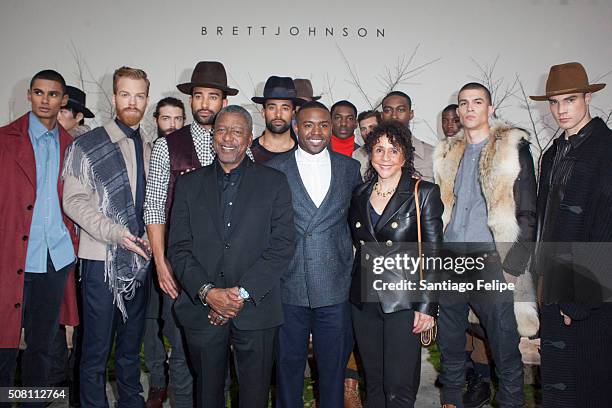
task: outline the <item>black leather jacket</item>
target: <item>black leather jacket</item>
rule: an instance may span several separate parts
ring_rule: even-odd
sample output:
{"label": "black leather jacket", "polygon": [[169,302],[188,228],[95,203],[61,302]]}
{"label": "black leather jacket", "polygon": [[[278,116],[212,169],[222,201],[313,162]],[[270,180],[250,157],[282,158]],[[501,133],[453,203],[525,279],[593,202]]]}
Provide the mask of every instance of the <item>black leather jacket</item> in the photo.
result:
{"label": "black leather jacket", "polygon": [[[408,291],[376,291],[372,298],[373,289],[369,286],[367,274],[372,275],[372,269],[370,251],[374,254],[391,257],[398,253],[398,243],[417,243],[417,228],[416,207],[413,193],[416,180],[404,172],[395,192],[388,203],[377,225],[372,226],[369,201],[376,178],[359,186],[354,190],[349,211],[349,219],[353,242],[356,250],[350,294],[350,302],[359,307],[366,301],[378,298],[384,312],[389,313],[401,310],[410,309],[435,316],[438,308],[428,293],[419,292],[423,302],[414,302]],[[421,180],[419,187],[421,214],[422,243],[426,243],[427,255],[432,257],[434,248],[441,246],[443,239],[443,224],[441,219],[443,208],[438,185]],[[367,251],[369,261],[363,260],[367,264],[362,265],[362,251]]]}

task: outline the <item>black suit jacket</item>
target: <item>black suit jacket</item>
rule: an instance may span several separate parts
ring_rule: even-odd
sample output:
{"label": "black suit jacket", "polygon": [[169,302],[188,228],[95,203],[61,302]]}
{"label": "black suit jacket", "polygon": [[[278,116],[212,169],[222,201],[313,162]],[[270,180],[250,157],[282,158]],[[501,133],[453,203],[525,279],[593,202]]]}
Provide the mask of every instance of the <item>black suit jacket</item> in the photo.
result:
{"label": "black suit jacket", "polygon": [[280,292],[280,278],[287,269],[295,250],[295,230],[290,189],[285,175],[275,170],[256,164],[247,159],[232,213],[232,228],[227,242],[223,238],[222,215],[217,180],[217,164],[207,166],[179,177],[176,188],[170,226],[168,255],[174,272],[182,290],[174,305],[176,315],[181,325],[189,328],[200,329],[208,325],[208,307],[204,307],[198,296],[198,291],[203,285],[217,281],[218,275],[223,273],[227,287],[242,286],[249,292],[251,298],[233,321],[236,327],[243,330],[263,329],[277,326],[283,323]]}
{"label": "black suit jacket", "polygon": [[[369,201],[376,178],[357,187],[353,193],[349,214],[349,219],[354,246],[358,249],[355,257],[350,295],[350,302],[360,307],[365,300],[373,301],[377,296],[384,312],[388,313],[406,309],[411,309],[434,316],[437,315],[437,305],[426,292],[412,298],[407,291],[380,291],[373,293],[371,288],[372,274],[372,259],[377,256],[392,257],[405,250],[413,252],[412,256],[418,256],[416,244],[407,249],[397,245],[401,243],[414,243],[418,242],[415,198],[414,193],[415,179],[403,173],[395,192],[387,204],[377,224],[372,225],[369,209]],[[435,184],[423,180],[419,185],[419,194],[421,214],[421,228],[424,256],[438,256],[443,239],[442,213],[443,209],[439,187]],[[382,275],[382,279],[388,282],[398,281],[396,276]],[[424,278],[431,281],[433,271],[425,270]],[[369,256],[367,262],[362,253],[366,247]],[[414,302],[415,297],[423,302]]]}

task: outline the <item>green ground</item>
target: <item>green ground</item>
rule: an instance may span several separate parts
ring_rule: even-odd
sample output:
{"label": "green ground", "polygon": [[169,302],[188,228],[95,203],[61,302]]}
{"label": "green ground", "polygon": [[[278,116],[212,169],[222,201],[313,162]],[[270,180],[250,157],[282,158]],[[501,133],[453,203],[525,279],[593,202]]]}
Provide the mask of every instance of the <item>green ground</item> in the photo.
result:
{"label": "green ground", "polygon": [[[528,408],[536,408],[541,406],[541,391],[538,385],[526,384],[524,387],[526,406]],[[312,381],[308,378],[306,378],[304,388],[304,404],[305,408],[311,407],[312,403],[314,402],[313,387]],[[428,349],[429,355],[428,360],[434,367],[440,373],[440,353],[435,345]],[[237,384],[234,383],[230,391],[230,399],[228,407],[237,407],[237,397],[238,393]],[[110,380],[114,380],[114,359],[112,354],[108,364],[108,375]],[[143,370],[147,371],[143,361],[143,352],[141,349],[141,365]],[[496,387],[496,382],[494,379],[494,390]],[[275,389],[272,389],[271,394],[273,395]],[[493,404],[492,407],[497,407],[497,404]],[[274,405],[270,404],[270,408]],[[275,399],[271,398],[272,402]]]}

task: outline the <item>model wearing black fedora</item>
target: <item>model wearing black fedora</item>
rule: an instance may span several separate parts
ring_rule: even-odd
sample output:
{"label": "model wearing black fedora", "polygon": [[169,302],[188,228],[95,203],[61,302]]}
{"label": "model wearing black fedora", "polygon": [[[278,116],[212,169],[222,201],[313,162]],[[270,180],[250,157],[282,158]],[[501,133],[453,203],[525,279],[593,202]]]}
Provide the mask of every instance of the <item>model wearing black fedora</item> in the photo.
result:
{"label": "model wearing black fedora", "polygon": [[96,117],[86,106],[86,94],[80,89],[73,86],[67,86],[67,93],[69,98],[65,106],[63,106],[58,114],[58,122],[67,130],[69,134],[75,138],[84,134],[90,130],[90,127],[86,125],[84,119],[86,118],[90,119]]}
{"label": "model wearing black fedora", "polygon": [[299,98],[293,80],[289,77],[270,76],[266,82],[263,91],[263,96],[250,98],[252,101],[263,106],[262,112],[265,120],[266,128],[260,137],[256,138],[252,143],[251,148],[256,162],[260,163],[264,163],[273,158],[288,152],[294,151],[297,147],[297,138],[293,132],[292,123],[293,116],[297,106],[302,105],[305,101]]}
{"label": "model wearing black fedora", "polygon": [[67,92],[69,96],[68,102],[63,108],[68,108],[72,109],[77,112],[81,112],[85,118],[94,118],[95,116],[86,106],[86,94],[80,89],[73,86],[67,86]]}
{"label": "model wearing black fedora", "polygon": [[298,98],[297,92],[293,80],[289,77],[270,76],[264,85],[263,96],[259,97],[252,97],[251,100],[256,103],[260,104],[264,104],[267,99],[285,99],[293,101],[295,105],[300,105],[304,103],[304,100]]}

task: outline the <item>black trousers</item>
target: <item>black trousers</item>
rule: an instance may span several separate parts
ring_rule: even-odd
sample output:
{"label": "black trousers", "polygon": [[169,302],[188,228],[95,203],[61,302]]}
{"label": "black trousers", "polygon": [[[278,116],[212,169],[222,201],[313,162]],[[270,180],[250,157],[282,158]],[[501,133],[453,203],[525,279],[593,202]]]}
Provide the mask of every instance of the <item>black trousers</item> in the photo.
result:
{"label": "black trousers", "polygon": [[[437,343],[441,354],[442,371],[440,377],[442,384],[442,403],[453,404],[459,408],[463,407],[462,400],[462,393],[465,382],[465,333],[468,328],[468,320],[469,306],[473,309],[485,330],[499,382],[499,389],[496,395],[496,400],[501,408],[522,407],[524,402],[523,387],[523,365],[519,347],[520,337],[518,333],[514,309],[513,296],[511,292],[480,291],[456,293],[440,297],[440,308]],[[488,281],[495,279],[505,283],[499,257],[487,257],[483,271],[478,276],[464,277],[471,282],[481,279]]]}
{"label": "black trousers", "polygon": [[271,380],[275,339],[278,331],[278,327],[258,330],[239,330],[232,321],[222,326],[214,326],[207,323],[202,329],[196,330],[184,327],[190,361],[195,373],[197,408],[225,408],[224,390],[229,356],[229,345],[233,345],[239,388],[239,407],[244,408],[267,408],[269,388]]}
{"label": "black trousers", "polygon": [[[49,381],[51,385],[69,382],[71,387],[71,392],[78,394],[78,367],[80,360],[81,325],[74,327],[72,338],[72,349],[69,351],[66,339],[66,326],[60,325],[56,334],[51,351],[51,365],[49,375]],[[82,319],[82,304],[78,265],[75,271],[75,279],[77,299],[77,305],[80,322]]]}
{"label": "black trousers", "polygon": [[[24,280],[23,315],[22,324],[25,330],[25,339],[27,347],[22,356],[21,380],[24,387],[40,386],[49,386],[49,371],[51,363],[50,352],[58,327],[60,309],[69,270],[75,265],[72,263],[56,272],[49,255],[47,261],[47,273],[26,273]],[[13,386],[19,348],[12,349],[0,349],[0,386],[6,387]],[[39,405],[22,404],[22,406],[45,406],[39,403]],[[8,405],[0,404],[3,407]]]}
{"label": "black trousers", "polygon": [[[144,362],[150,373],[150,387],[163,388],[168,384],[173,391],[173,408],[193,408],[193,381],[191,369],[187,362],[183,331],[182,327],[178,326],[172,310],[173,300],[166,294],[161,295],[154,286],[157,277],[153,276],[151,280],[149,304],[149,316],[145,319],[144,354]],[[168,358],[163,340],[163,336],[167,337],[171,345],[171,352]]]}
{"label": "black trousers", "polygon": [[304,406],[302,395],[304,384],[304,371],[308,356],[308,343],[311,332],[318,375],[319,391],[319,408],[333,408],[342,406],[344,399],[344,375],[349,357],[353,344],[350,317],[350,305],[347,301],[339,304],[315,308],[283,304],[284,324],[279,328],[277,352],[277,385],[276,406],[280,408],[300,408]]}
{"label": "black trousers", "polygon": [[352,306],[352,314],[355,336],[365,371],[366,393],[365,407],[370,408],[407,408],[414,406],[420,382],[421,356],[420,336],[413,334],[414,311],[406,310],[385,314],[379,303],[364,303],[362,309]]}

